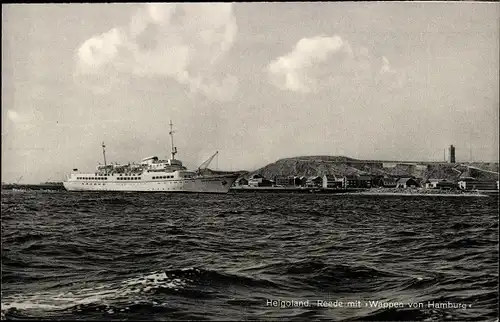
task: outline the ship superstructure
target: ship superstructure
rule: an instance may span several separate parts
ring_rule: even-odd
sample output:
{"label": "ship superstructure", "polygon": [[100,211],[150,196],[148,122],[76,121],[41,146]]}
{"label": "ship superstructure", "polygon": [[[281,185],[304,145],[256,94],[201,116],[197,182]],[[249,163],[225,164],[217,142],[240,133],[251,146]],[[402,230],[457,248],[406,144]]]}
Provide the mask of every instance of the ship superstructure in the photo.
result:
{"label": "ship superstructure", "polygon": [[[64,187],[70,191],[151,191],[174,192],[198,192],[227,193],[239,174],[228,173],[218,174],[205,174],[201,166],[196,170],[188,170],[179,159],[174,159],[178,149],[174,146],[173,133],[173,124],[170,120],[171,152],[171,158],[162,160],[155,156],[146,157],[139,163],[121,165],[117,164],[107,164],[105,146],[102,142],[104,165],[97,165],[95,173],[81,173],[75,168],[64,183]],[[203,164],[207,166],[218,153],[217,152]]]}

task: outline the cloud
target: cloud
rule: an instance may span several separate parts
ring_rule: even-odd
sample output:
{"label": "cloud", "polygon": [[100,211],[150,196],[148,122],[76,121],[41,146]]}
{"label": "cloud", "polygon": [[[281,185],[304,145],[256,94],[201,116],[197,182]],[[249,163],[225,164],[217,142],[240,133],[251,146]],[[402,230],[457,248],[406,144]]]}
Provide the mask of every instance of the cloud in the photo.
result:
{"label": "cloud", "polygon": [[188,87],[192,93],[199,93],[213,99],[229,100],[237,89],[237,77],[219,72],[220,64],[234,43],[237,32],[237,26],[231,3],[211,4],[163,4],[155,3],[144,5],[132,16],[128,25],[123,27],[117,27],[87,40],[78,48],[75,80],[81,84],[89,85],[97,91],[104,93],[117,86],[127,84],[130,76],[149,77],[161,77],[173,80]]}
{"label": "cloud", "polygon": [[7,118],[12,122],[15,127],[16,128],[22,130],[29,130],[33,128],[34,126],[33,122],[35,118],[29,116],[25,114],[21,114],[11,109],[7,110]]}
{"label": "cloud", "polygon": [[[37,127],[44,125],[50,126],[51,129],[58,128],[86,128],[93,125],[91,124],[79,124],[61,123],[55,120],[45,120],[43,114],[39,111],[26,112],[20,113],[16,111],[12,110],[7,110],[6,114],[7,118],[11,122],[15,129],[22,130],[31,130]],[[113,120],[102,120],[101,124],[110,123],[118,123],[121,121]]]}
{"label": "cloud", "polygon": [[301,38],[291,52],[277,58],[267,66],[268,75],[272,84],[281,89],[295,92],[306,93],[316,92],[334,87],[355,86],[366,84],[381,84],[389,77],[399,76],[398,72],[391,67],[386,57],[378,60],[371,55],[365,47],[353,48],[347,41],[336,35],[331,37],[320,35],[310,38]]}
{"label": "cloud", "polygon": [[401,88],[405,85],[406,81],[406,74],[404,70],[400,69],[396,70],[397,69],[392,68],[387,58],[384,55],[382,58],[382,66],[379,72],[379,76],[377,79],[377,83],[384,83],[389,90],[396,90]]}
{"label": "cloud", "polygon": [[22,120],[20,114],[15,111],[11,110],[9,110],[8,109],[7,114],[8,119],[15,123],[17,123]]}
{"label": "cloud", "polygon": [[395,72],[391,67],[388,60],[384,55],[382,58],[382,60],[383,64],[380,70],[380,74],[391,73],[395,73]]}

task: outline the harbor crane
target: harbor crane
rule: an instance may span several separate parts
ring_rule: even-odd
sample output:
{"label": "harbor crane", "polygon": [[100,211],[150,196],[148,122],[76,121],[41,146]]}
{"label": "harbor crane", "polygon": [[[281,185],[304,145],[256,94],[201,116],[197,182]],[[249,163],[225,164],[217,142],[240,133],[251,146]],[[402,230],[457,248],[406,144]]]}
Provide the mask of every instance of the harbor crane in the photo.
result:
{"label": "harbor crane", "polygon": [[198,167],[197,172],[199,174],[201,174],[202,171],[207,169],[210,164],[214,158],[218,155],[218,151],[217,150],[214,154],[205,161]]}

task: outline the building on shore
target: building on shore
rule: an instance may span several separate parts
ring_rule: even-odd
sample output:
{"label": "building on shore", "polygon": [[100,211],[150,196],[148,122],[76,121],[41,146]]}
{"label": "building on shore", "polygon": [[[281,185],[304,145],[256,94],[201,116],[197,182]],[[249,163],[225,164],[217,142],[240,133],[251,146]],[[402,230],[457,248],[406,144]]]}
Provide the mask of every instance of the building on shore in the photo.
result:
{"label": "building on shore", "polygon": [[429,179],[425,181],[425,188],[428,189],[454,189],[458,188],[458,186],[455,182],[449,181],[445,179]]}
{"label": "building on shore", "polygon": [[445,179],[436,179],[432,178],[434,179],[429,179],[425,181],[425,188],[430,189],[432,189],[437,188],[437,184]]}
{"label": "building on shore", "polygon": [[424,185],[426,189],[455,189],[458,187],[456,183],[449,181],[445,179],[429,179],[425,181],[425,185]]}
{"label": "building on shore", "polygon": [[263,177],[263,176],[257,174],[253,174],[248,181],[248,186],[251,187],[269,187],[274,185],[274,182]]}
{"label": "building on shore", "polygon": [[459,188],[457,187],[459,186],[455,183],[450,181],[444,180],[442,180],[436,184],[436,189],[447,190],[451,190]]}
{"label": "building on shore", "polygon": [[295,186],[299,187],[301,186],[305,186],[306,184],[307,179],[305,177],[291,176],[276,176],[274,179],[276,185],[279,186],[285,186],[283,187],[291,186]]}
{"label": "building on shore", "polygon": [[287,176],[275,176],[274,180],[276,185],[279,186],[288,186],[293,185],[293,177]]}
{"label": "building on shore", "polygon": [[342,178],[338,178],[333,175],[326,175],[326,173],[323,177],[323,188],[342,188],[343,186],[343,182]]}
{"label": "building on shore", "polygon": [[381,181],[383,187],[389,188],[393,188],[396,187],[397,183],[397,180],[395,178],[389,177],[383,177]]}
{"label": "building on shore", "polygon": [[371,188],[372,184],[372,177],[369,175],[359,175],[358,178],[358,187],[361,188]]}
{"label": "building on shore", "polygon": [[400,178],[396,183],[396,188],[415,188],[419,186],[418,182],[413,178],[409,177],[403,177],[405,178]]}
{"label": "building on shore", "polygon": [[372,177],[369,175],[347,175],[342,178],[344,188],[370,188],[372,185]]}
{"label": "building on shore", "polygon": [[306,183],[306,187],[322,187],[323,183],[323,178],[319,176],[310,176],[312,177],[308,177]]}
{"label": "building on shore", "polygon": [[343,187],[346,188],[358,188],[359,183],[358,182],[358,177],[355,175],[347,175],[343,177]]}
{"label": "building on shore", "polygon": [[246,178],[242,177],[238,178],[240,179],[237,179],[234,185],[237,186],[248,186],[248,180]]}
{"label": "building on shore", "polygon": [[387,176],[379,175],[372,178],[372,186],[381,187],[392,188],[396,187],[396,183],[397,179]]}
{"label": "building on shore", "polygon": [[499,190],[499,181],[481,181],[475,180],[459,179],[458,183],[458,187],[463,190]]}

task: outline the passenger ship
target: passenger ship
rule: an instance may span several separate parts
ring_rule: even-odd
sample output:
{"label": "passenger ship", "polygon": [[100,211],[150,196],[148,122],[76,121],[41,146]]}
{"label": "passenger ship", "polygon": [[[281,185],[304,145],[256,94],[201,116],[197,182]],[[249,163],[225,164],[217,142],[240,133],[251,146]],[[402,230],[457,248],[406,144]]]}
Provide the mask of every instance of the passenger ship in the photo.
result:
{"label": "passenger ship", "polygon": [[156,155],[142,159],[140,164],[115,165],[106,163],[105,145],[102,143],[104,161],[104,165],[97,166],[95,173],[79,173],[76,168],[63,183],[66,190],[71,191],[114,191],[181,192],[227,193],[239,174],[229,172],[205,174],[208,166],[218,152],[213,155],[196,170],[188,170],[180,160],[174,159],[178,149],[174,147],[172,123],[170,120],[171,152],[171,158],[166,160],[160,160]]}

